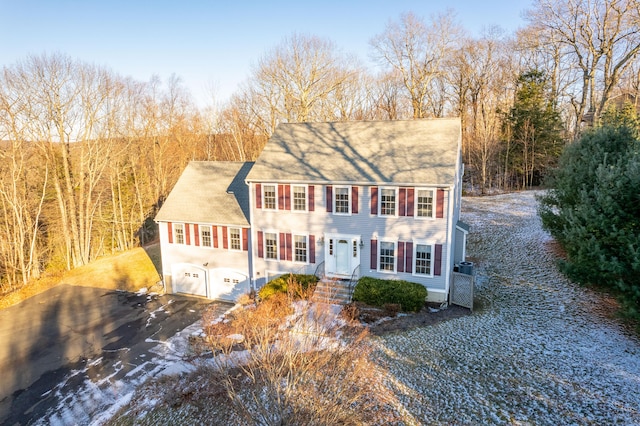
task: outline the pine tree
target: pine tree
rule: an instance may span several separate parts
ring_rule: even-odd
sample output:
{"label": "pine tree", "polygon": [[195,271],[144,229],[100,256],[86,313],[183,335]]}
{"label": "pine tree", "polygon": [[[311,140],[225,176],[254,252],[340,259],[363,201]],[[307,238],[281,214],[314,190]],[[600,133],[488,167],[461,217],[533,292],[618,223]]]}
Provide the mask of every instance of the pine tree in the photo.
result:
{"label": "pine tree", "polygon": [[534,70],[523,74],[518,79],[514,105],[508,113],[506,123],[510,137],[508,142],[505,146],[505,156],[506,167],[519,182],[519,186],[524,188],[539,184],[541,179],[558,158],[562,149],[562,122],[555,106],[555,100],[550,98],[548,84],[544,73]]}

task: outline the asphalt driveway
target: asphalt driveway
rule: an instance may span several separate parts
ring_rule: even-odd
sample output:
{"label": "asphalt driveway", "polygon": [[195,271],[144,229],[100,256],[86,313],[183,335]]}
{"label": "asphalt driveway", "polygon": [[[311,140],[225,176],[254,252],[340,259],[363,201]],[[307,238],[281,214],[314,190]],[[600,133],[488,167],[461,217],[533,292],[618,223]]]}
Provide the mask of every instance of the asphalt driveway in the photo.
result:
{"label": "asphalt driveway", "polygon": [[[62,380],[67,391],[91,377],[108,377],[113,380],[123,377],[150,360],[149,350],[199,319],[203,311],[212,302],[203,299],[174,295],[161,296],[129,293],[95,288],[60,285],[10,308],[0,311],[0,424],[29,424],[40,418],[48,409],[56,406],[61,398],[59,390]],[[221,313],[232,305],[226,304],[215,304]]]}

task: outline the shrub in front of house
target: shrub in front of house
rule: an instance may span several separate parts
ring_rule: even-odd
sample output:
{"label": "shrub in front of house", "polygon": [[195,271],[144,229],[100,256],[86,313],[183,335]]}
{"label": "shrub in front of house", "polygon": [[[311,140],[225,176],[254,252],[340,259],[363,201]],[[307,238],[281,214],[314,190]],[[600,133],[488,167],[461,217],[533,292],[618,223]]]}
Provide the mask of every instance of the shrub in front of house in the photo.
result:
{"label": "shrub in front of house", "polygon": [[353,296],[353,300],[362,302],[373,306],[382,307],[388,304],[397,304],[401,306],[402,311],[407,311],[416,312],[421,310],[425,303],[427,292],[426,288],[420,284],[402,280],[391,280],[379,279],[371,277],[361,277],[355,288]]}
{"label": "shrub in front of house", "polygon": [[297,298],[305,298],[314,288],[319,279],[314,274],[285,274],[274,279],[266,283],[258,292],[260,299],[265,300],[275,294],[290,294]]}

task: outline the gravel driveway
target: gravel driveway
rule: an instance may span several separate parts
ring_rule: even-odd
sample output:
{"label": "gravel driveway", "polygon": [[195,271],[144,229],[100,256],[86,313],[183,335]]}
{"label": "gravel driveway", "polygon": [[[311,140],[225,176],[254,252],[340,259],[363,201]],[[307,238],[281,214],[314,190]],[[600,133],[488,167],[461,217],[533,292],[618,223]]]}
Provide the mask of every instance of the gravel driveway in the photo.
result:
{"label": "gravel driveway", "polygon": [[557,271],[548,234],[542,230],[536,211],[535,192],[524,192],[490,197],[464,198],[462,219],[472,226],[467,254],[476,262],[476,310],[474,314],[435,325],[380,337],[376,341],[382,362],[387,364],[394,381],[390,384],[416,424],[611,424],[640,425],[640,340],[626,332],[617,322],[606,317],[607,298],[572,284]]}

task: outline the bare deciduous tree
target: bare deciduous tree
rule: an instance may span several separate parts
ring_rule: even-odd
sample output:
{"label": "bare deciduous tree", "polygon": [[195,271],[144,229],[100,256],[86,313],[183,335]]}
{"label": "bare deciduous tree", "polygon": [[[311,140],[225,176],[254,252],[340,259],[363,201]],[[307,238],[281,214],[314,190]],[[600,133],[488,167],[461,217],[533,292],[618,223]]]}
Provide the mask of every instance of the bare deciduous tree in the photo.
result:
{"label": "bare deciduous tree", "polygon": [[424,118],[429,116],[441,114],[443,110],[433,99],[429,102],[430,92],[438,90],[438,81],[444,77],[444,62],[453,49],[461,31],[454,21],[454,16],[452,10],[431,19],[429,25],[411,13],[401,15],[400,22],[390,22],[384,32],[372,39],[371,44],[376,52],[376,56],[380,63],[395,70],[401,77],[412,106],[414,118]]}
{"label": "bare deciduous tree", "polygon": [[563,50],[570,54],[571,64],[579,69],[581,74],[577,98],[572,99],[578,118],[582,118],[587,111],[597,118],[617,85],[621,76],[637,57],[640,50],[640,2],[636,0],[537,0],[526,16],[534,28],[549,35],[547,37],[563,45]]}

